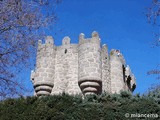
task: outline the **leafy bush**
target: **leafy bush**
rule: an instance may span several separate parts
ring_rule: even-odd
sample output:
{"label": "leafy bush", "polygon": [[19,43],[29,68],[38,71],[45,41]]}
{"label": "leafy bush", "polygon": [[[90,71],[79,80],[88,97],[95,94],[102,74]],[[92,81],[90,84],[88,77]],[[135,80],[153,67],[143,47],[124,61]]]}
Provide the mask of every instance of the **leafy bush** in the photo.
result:
{"label": "leafy bush", "polygon": [[[75,96],[70,96],[66,94],[49,96],[39,98],[35,97],[30,97],[14,99],[8,99],[0,102],[0,120],[125,120],[129,119],[125,117],[126,112],[127,113],[132,114],[138,113],[147,114],[152,113],[160,115],[160,104],[157,103],[155,99],[147,95],[141,96],[138,94],[134,96],[127,92],[124,91],[120,93],[122,94],[117,94],[109,95],[111,94],[94,95],[90,95],[83,98],[79,95]],[[152,118],[157,120],[160,118]],[[132,118],[134,119],[132,120],[137,119],[139,119],[137,118]],[[144,118],[139,118],[140,119],[146,119]]]}

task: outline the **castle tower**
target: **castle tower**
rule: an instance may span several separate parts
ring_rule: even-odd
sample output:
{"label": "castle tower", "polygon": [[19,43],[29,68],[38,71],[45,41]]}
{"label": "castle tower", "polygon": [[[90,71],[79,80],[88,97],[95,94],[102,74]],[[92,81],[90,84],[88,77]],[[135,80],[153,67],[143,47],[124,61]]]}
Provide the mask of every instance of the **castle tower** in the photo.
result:
{"label": "castle tower", "polygon": [[48,36],[45,40],[45,44],[42,44],[42,41],[39,41],[38,46],[37,54],[36,65],[35,71],[31,71],[31,78],[35,91],[35,95],[40,96],[45,95],[49,95],[60,94],[64,92],[72,95],[81,94],[85,95],[92,94],[100,94],[105,92],[110,93],[118,93],[122,90],[125,90],[133,92],[136,86],[136,80],[129,66],[127,65],[123,56],[119,50],[111,50],[110,55],[108,53],[108,48],[106,44],[101,47],[100,43],[100,39],[98,33],[94,31],[91,38],[85,38],[85,36],[82,32],[79,36],[79,44],[71,44],[69,36],[64,37],[62,41],[62,46],[55,46],[52,37]]}
{"label": "castle tower", "polygon": [[79,66],[78,69],[78,83],[81,90],[84,95],[89,94],[93,94],[93,93],[97,94],[101,94],[102,90],[102,82],[101,75],[102,77],[101,70],[101,56],[100,39],[98,33],[94,31],[92,34],[92,38],[89,38],[85,39],[83,33],[80,34],[79,39],[78,58],[79,58],[78,61]]}
{"label": "castle tower", "polygon": [[35,90],[37,96],[45,95],[49,95],[50,94],[52,89],[54,85],[54,73],[55,53],[55,49],[53,39],[51,36],[47,36],[45,40],[45,45],[44,43],[43,45],[41,40],[39,40],[38,45],[37,55],[36,62],[36,67],[35,71],[32,71],[31,76],[31,77]]}
{"label": "castle tower", "polygon": [[123,56],[120,52],[121,51],[112,49],[110,53],[110,68],[111,84],[111,89],[112,93],[120,93],[121,89],[122,90],[133,92],[136,86],[134,74],[132,73],[130,68],[128,64],[127,66],[125,60]]}
{"label": "castle tower", "polygon": [[110,70],[111,74],[110,72],[111,78],[111,87],[112,93],[119,93],[121,89],[122,90],[123,90],[125,86],[124,84],[125,82],[125,77],[124,70],[125,62],[122,55],[119,50],[116,50],[112,49],[110,53],[110,68],[111,66]]}

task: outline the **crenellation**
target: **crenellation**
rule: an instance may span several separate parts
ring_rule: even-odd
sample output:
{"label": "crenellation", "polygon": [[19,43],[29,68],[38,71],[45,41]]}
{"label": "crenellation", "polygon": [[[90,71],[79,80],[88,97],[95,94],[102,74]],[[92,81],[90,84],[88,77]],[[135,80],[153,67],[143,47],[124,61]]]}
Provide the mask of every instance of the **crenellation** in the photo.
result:
{"label": "crenellation", "polygon": [[108,46],[105,44],[102,45],[102,51],[107,54],[105,55],[108,55]]}
{"label": "crenellation", "polygon": [[85,38],[85,34],[84,33],[80,33],[79,38],[79,44],[82,44],[84,42]]}
{"label": "crenellation", "polygon": [[45,39],[45,44],[54,44],[54,40],[52,36],[47,36]]}
{"label": "crenellation", "polygon": [[92,33],[92,38],[97,38],[99,41],[99,36],[98,32],[94,31]]}
{"label": "crenellation", "polygon": [[126,63],[124,58],[122,54],[119,50],[112,49],[109,55],[108,48],[106,44],[101,47],[100,42],[101,41],[98,32],[93,31],[91,37],[92,38],[85,38],[85,36],[82,32],[79,36],[79,44],[70,44],[70,38],[67,36],[63,38],[61,46],[55,46],[53,38],[50,36],[45,37],[45,42],[43,45],[41,40],[38,41],[38,45],[35,71],[31,71],[31,79],[35,89],[35,95],[40,96],[45,95],[66,93],[74,95],[79,94],[87,95],[90,94],[100,94],[104,92],[114,93],[118,93],[122,90],[127,90],[132,92],[136,88],[135,78],[130,68]]}
{"label": "crenellation", "polygon": [[70,39],[67,35],[66,37],[64,37],[62,41],[62,45],[66,45],[70,44]]}
{"label": "crenellation", "polygon": [[38,40],[38,45],[39,47],[42,43],[42,40]]}
{"label": "crenellation", "polygon": [[100,44],[100,38],[98,32],[94,31],[93,30],[92,35],[91,42],[97,42],[95,43]]}

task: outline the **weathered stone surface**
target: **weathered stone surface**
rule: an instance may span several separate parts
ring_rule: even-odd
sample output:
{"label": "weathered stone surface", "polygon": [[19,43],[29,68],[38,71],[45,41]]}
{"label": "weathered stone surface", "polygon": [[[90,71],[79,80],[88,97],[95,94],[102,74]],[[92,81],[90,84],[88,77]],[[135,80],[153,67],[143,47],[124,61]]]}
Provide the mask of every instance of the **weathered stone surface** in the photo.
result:
{"label": "weathered stone surface", "polygon": [[31,79],[33,83],[35,90],[35,95],[39,96],[44,95],[55,94],[59,94],[65,92],[72,95],[79,94],[87,95],[88,94],[100,94],[104,92],[114,93],[118,93],[122,90],[126,90],[133,91],[136,85],[134,76],[132,73],[130,68],[126,65],[125,60],[119,50],[111,50],[110,55],[108,53],[108,49],[107,45],[100,46],[100,41],[99,34],[94,31],[91,38],[85,38],[85,36],[82,32],[79,36],[79,44],[71,44],[68,36],[62,40],[62,46],[55,46],[53,38],[50,36],[46,37],[46,41],[44,45],[39,39],[37,53],[36,67],[35,70],[31,72]]}

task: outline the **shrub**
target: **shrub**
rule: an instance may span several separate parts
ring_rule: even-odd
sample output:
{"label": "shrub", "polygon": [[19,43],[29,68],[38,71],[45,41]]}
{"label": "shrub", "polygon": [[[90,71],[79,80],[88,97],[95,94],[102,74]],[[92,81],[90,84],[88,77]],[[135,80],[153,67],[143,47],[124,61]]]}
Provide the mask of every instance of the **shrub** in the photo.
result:
{"label": "shrub", "polygon": [[[134,96],[124,91],[120,93],[122,94],[116,94],[110,95],[112,94],[92,95],[87,96],[83,99],[81,98],[83,97],[78,95],[74,96],[70,96],[66,94],[56,95],[43,97],[39,98],[35,97],[30,97],[14,99],[8,99],[0,102],[0,120],[115,120],[115,119],[119,120],[123,120],[128,119],[123,116],[127,113],[133,114],[136,113],[141,113],[145,114],[152,113],[160,115],[160,105],[156,102],[154,98],[145,95],[141,96],[138,94]],[[141,119],[145,119],[143,118],[138,118]]]}

